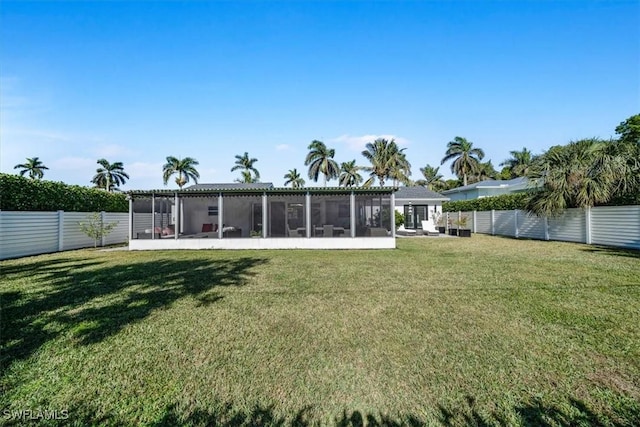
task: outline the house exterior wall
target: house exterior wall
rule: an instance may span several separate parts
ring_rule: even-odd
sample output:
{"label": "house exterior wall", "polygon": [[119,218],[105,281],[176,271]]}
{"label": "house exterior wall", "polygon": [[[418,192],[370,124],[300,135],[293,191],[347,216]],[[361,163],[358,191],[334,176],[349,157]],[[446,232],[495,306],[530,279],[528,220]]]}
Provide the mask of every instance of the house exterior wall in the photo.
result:
{"label": "house exterior wall", "polygon": [[471,189],[471,190],[447,194],[447,197],[451,198],[450,199],[450,201],[465,200],[475,199],[479,197],[477,189]]}
{"label": "house exterior wall", "polygon": [[[404,215],[405,211],[405,206],[410,204],[415,205],[428,205],[428,218],[427,220],[429,228],[424,231],[437,231],[437,225],[434,220],[434,210],[441,214],[442,214],[442,200],[429,200],[413,199],[409,200],[405,199],[396,199],[394,209],[398,212]],[[418,227],[422,229],[422,224],[419,224]]]}

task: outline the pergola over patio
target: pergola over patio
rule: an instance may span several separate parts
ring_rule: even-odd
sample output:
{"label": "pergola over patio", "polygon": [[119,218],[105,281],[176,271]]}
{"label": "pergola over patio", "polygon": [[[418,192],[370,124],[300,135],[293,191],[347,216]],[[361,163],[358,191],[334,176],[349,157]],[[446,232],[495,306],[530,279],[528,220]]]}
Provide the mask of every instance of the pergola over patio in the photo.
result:
{"label": "pergola over patio", "polygon": [[306,248],[312,249],[351,248],[395,248],[394,188],[342,188],[332,187],[295,189],[274,187],[267,183],[252,184],[200,184],[179,190],[129,191],[130,237],[130,249],[198,249]]}

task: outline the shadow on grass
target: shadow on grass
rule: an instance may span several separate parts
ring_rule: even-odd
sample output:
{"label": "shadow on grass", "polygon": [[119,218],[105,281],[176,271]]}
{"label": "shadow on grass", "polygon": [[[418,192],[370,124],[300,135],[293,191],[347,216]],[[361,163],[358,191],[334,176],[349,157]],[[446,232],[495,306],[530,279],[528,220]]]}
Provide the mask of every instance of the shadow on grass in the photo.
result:
{"label": "shadow on grass", "polygon": [[244,285],[252,273],[253,268],[266,262],[265,259],[245,257],[238,259],[212,260],[188,260],[156,259],[152,261],[139,263],[110,265],[98,260],[58,259],[12,266],[2,270],[5,276],[13,275],[11,279],[28,283],[24,290],[8,289],[0,294],[2,313],[0,336],[0,368],[4,371],[13,361],[27,358],[46,343],[63,335],[70,334],[79,345],[98,342],[116,333],[127,325],[141,320],[155,310],[168,307],[177,300],[189,296],[197,298],[196,306],[213,304],[221,298],[214,290],[224,287]]}
{"label": "shadow on grass", "polygon": [[[566,427],[578,425],[620,427],[640,424],[640,412],[638,407],[622,409],[618,408],[617,412],[606,414],[597,414],[580,400],[570,399],[563,403],[562,407],[554,404],[546,404],[537,399],[507,409],[507,414],[499,414],[495,411],[483,412],[477,408],[473,397],[468,396],[458,407],[446,407],[438,405],[434,410],[424,409],[430,415],[428,419],[414,414],[402,414],[392,415],[381,413],[369,413],[356,410],[346,411],[332,419],[324,419],[316,407],[310,406],[284,414],[274,406],[255,405],[250,408],[239,408],[228,402],[224,403],[216,402],[213,409],[192,408],[187,411],[174,404],[165,408],[164,412],[149,425],[156,427],[173,426],[226,426],[230,427],[269,426],[292,426],[301,427],[321,425],[329,425],[337,427],[412,427],[432,425],[448,426],[510,426],[514,425],[531,426],[559,426]],[[126,418],[121,415],[103,415],[96,418],[97,411],[86,406],[69,408],[69,421],[79,425],[85,424],[120,425],[134,424],[136,420]]]}
{"label": "shadow on grass", "polygon": [[634,258],[640,259],[640,250],[627,249],[611,247],[603,246],[593,246],[581,249],[586,252],[600,254],[615,256]]}

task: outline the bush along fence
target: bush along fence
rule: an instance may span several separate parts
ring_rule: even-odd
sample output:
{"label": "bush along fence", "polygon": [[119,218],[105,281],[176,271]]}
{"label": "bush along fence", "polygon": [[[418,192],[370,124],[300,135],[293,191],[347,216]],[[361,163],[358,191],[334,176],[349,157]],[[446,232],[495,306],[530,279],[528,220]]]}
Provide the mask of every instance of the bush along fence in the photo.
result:
{"label": "bush along fence", "polygon": [[[5,259],[89,247],[93,247],[96,243],[100,246],[123,243],[127,242],[129,237],[129,213],[91,212],[44,212],[0,211],[0,259]],[[98,223],[112,229],[107,233],[87,233],[87,225]]]}
{"label": "bush along fence", "polygon": [[467,217],[467,227],[474,233],[487,234],[531,239],[564,241],[636,249],[640,250],[640,205],[631,205],[629,206],[606,206],[583,209],[567,209],[558,217],[539,217],[522,210],[459,211],[446,213],[445,223],[456,224],[459,218]]}
{"label": "bush along fence", "polygon": [[65,184],[61,182],[28,179],[17,175],[0,174],[0,211],[55,211],[62,210],[68,212],[128,212],[129,207],[125,193],[110,193],[100,189]]}

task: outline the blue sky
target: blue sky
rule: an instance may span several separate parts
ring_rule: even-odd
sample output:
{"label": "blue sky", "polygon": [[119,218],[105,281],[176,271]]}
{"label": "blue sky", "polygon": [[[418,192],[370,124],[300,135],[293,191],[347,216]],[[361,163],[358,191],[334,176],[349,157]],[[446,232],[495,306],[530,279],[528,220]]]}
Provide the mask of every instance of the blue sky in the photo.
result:
{"label": "blue sky", "polygon": [[[163,188],[161,168],[168,155],[197,158],[202,182],[232,182],[240,173],[230,172],[236,154],[250,152],[264,180],[282,186],[284,174],[293,167],[307,175],[304,159],[309,142],[317,138],[336,150],[336,160],[366,164],[360,153],[366,144],[379,136],[393,137],[405,148],[416,180],[424,164],[439,165],[449,140],[462,135],[484,150],[495,166],[524,146],[536,152],[583,137],[613,137],[616,124],[640,111],[640,3],[636,1],[426,2],[295,2],[150,2],[15,2],[3,0],[0,9],[0,171],[9,173],[27,157],[39,156],[49,168],[44,178],[89,186],[99,158],[123,162],[132,179],[122,189]],[[450,178],[448,163],[440,168]]]}

